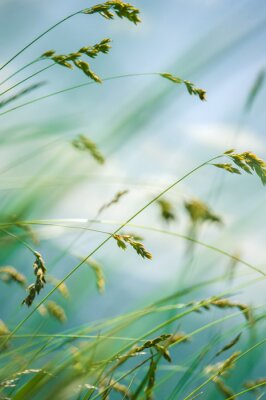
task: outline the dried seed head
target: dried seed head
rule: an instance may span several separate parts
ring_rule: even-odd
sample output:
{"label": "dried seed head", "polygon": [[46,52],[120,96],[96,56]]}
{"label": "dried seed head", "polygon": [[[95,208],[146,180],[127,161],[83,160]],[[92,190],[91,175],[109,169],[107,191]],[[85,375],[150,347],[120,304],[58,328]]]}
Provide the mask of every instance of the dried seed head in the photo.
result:
{"label": "dried seed head", "polygon": [[[1,337],[1,336],[3,337],[10,334],[10,331],[6,324],[0,319],[0,353],[1,351],[1,350],[5,350],[8,346],[8,342],[4,339],[3,341]],[[2,341],[4,342],[3,344],[1,343]]]}
{"label": "dried seed head", "polygon": [[125,18],[132,22],[136,24],[141,22],[139,15],[140,11],[132,5],[128,3],[125,3],[120,0],[112,0],[106,2],[102,4],[99,4],[87,9],[83,9],[85,10],[81,11],[85,14],[93,14],[98,13],[107,19],[114,19],[114,13],[121,18]]}
{"label": "dried seed head", "polygon": [[[70,297],[69,291],[65,282],[61,283],[60,282],[60,280],[50,275],[47,278],[47,282],[48,282],[57,287],[57,290],[61,293],[63,297],[68,298]],[[58,287],[59,282],[60,284]]]}
{"label": "dried seed head", "polygon": [[102,294],[105,290],[105,279],[102,266],[95,260],[91,258],[90,258],[85,261],[85,263],[94,271],[96,278],[97,288],[99,293]]}
{"label": "dried seed head", "polygon": [[222,376],[228,373],[228,371],[235,367],[235,363],[237,359],[241,353],[239,352],[234,352],[230,357],[223,361],[215,364],[210,365],[205,368],[205,373],[208,374],[215,374],[218,376]]}
{"label": "dried seed head", "polygon": [[0,267],[0,279],[1,279],[5,282],[10,283],[8,282],[14,281],[18,283],[23,286],[26,284],[26,277],[22,274],[17,271],[14,267],[10,266],[2,266],[4,267]]}
{"label": "dried seed head", "polygon": [[221,378],[217,378],[217,377],[213,380],[218,390],[223,394],[226,399],[229,398],[232,400],[236,398],[234,394],[234,393],[231,388],[230,388],[226,385],[225,384]]}
{"label": "dried seed head", "polygon": [[94,142],[84,135],[80,134],[72,141],[72,145],[76,148],[82,151],[88,151],[92,156],[99,164],[104,164],[105,160],[103,156]]}
{"label": "dried seed head", "polygon": [[243,314],[246,319],[249,323],[253,323],[253,317],[251,309],[248,305],[238,302],[233,302],[228,299],[217,299],[211,301],[210,304],[215,306],[219,308],[238,308]]}
{"label": "dried seed head", "polygon": [[113,237],[116,240],[118,247],[122,248],[124,251],[127,247],[127,243],[128,244],[143,258],[152,259],[152,255],[146,250],[143,244],[135,240],[133,236],[122,234],[114,234]]}
{"label": "dried seed head", "polygon": [[147,386],[145,390],[146,400],[153,400],[153,391],[155,384],[156,374],[157,366],[158,362],[155,361],[153,357],[151,359],[149,368],[147,376],[148,377],[148,381]]}
{"label": "dried seed head", "polygon": [[169,73],[161,73],[160,75],[164,78],[165,78],[177,84],[183,84],[185,85],[187,90],[190,95],[194,95],[198,96],[200,100],[205,101],[206,99],[206,91],[200,88],[195,87],[195,85],[191,82],[187,80],[183,80],[182,78],[174,76]]}
{"label": "dried seed head", "polygon": [[35,298],[40,292],[43,288],[46,282],[45,276],[46,274],[46,269],[44,261],[41,255],[41,254],[36,251],[34,253],[36,257],[33,267],[34,273],[36,277],[35,283],[30,285],[27,289],[29,293],[27,297],[22,301],[22,304],[26,304],[27,306],[31,306]]}
{"label": "dried seed head", "polygon": [[217,352],[215,356],[217,357],[218,356],[224,352],[230,349],[237,344],[240,339],[240,338],[242,334],[241,332],[240,334],[239,334],[234,338],[220,350]]}
{"label": "dried seed head", "polygon": [[118,203],[122,197],[128,193],[130,191],[126,190],[124,190],[116,193],[112,199],[107,203],[103,204],[103,205],[99,210],[97,214],[98,215],[102,213],[105,210],[114,204]]}
{"label": "dried seed head", "polygon": [[[112,378],[110,379],[107,378],[106,381],[106,386],[115,391],[123,396],[123,399],[133,400],[133,396],[128,387],[118,382]],[[103,391],[103,388],[102,389]]]}
{"label": "dried seed head", "polygon": [[67,319],[64,309],[55,302],[53,301],[48,301],[46,305],[47,310],[49,314],[59,321],[59,322],[64,323]]}
{"label": "dried seed head", "polygon": [[[253,388],[253,387],[258,385],[265,384],[266,386],[266,378],[264,377],[265,378],[260,378],[253,380],[248,381],[244,383],[244,387],[249,388]],[[255,391],[258,388],[254,388]]]}
{"label": "dried seed head", "polygon": [[167,222],[169,222],[176,219],[176,216],[174,212],[174,208],[173,206],[168,200],[164,199],[160,199],[158,200],[157,201],[158,206],[159,204],[162,219],[166,221]]}
{"label": "dried seed head", "polygon": [[193,224],[202,223],[207,221],[211,222],[220,223],[222,222],[222,219],[217,215],[213,213],[207,205],[202,202],[198,200],[190,200],[192,201],[185,202],[185,209],[186,209]]}

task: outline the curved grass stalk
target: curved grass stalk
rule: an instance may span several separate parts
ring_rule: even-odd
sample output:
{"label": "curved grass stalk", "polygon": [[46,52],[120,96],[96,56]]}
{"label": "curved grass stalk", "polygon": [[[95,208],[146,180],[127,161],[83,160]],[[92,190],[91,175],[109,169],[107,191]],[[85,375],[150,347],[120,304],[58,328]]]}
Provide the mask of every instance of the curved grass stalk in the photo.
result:
{"label": "curved grass stalk", "polygon": [[[214,374],[206,380],[189,394],[189,395],[184,398],[184,400],[188,400],[191,399],[192,396],[201,389],[218,376],[219,372],[218,372]],[[236,362],[251,351],[260,346],[266,343],[266,339],[263,339],[263,340],[259,342],[252,346],[244,352],[239,355],[235,360],[235,362]],[[236,396],[235,394],[234,396]],[[264,384],[265,386],[265,383]]]}
{"label": "curved grass stalk", "polygon": [[[9,109],[1,113],[0,112],[0,116],[4,115],[13,111],[34,103],[41,101],[59,94],[66,93],[66,92],[81,88],[89,85],[96,84],[98,84],[94,81],[93,81],[77,85],[63,89],[59,91],[53,92],[47,95],[42,96],[29,101],[21,104],[15,107]],[[109,81],[124,78],[133,77],[146,76],[159,75],[161,74],[156,72],[152,72],[150,73],[136,73],[121,75],[113,76],[105,78],[102,79],[103,83],[105,81]]]}
{"label": "curved grass stalk", "polygon": [[232,396],[228,397],[227,400],[231,400],[235,399],[235,398],[247,393],[248,392],[260,387],[265,386],[266,384],[265,382],[261,382],[263,383],[260,383],[244,390],[237,393]]}
{"label": "curved grass stalk", "polygon": [[[191,337],[196,335],[197,334],[202,332],[207,329],[220,323],[235,317],[241,314],[242,313],[238,311],[238,312],[233,313],[204,325],[205,326],[198,328],[187,335],[187,336]],[[163,327],[167,325],[172,323],[173,319],[178,319],[178,315],[166,321],[150,331],[147,335],[148,336],[149,336],[159,330]],[[202,388],[198,386],[197,390],[193,391],[190,395],[185,398],[184,399],[184,400],[188,400],[192,396],[199,390]],[[256,348],[257,347],[265,342],[266,342],[266,338],[264,340],[256,344],[257,345]],[[256,346],[252,346],[247,352],[242,355],[247,354],[248,351],[252,351]],[[92,400],[99,398],[100,394],[93,397]],[[178,341],[175,343],[178,344]],[[208,379],[209,383],[210,379]],[[240,357],[239,355],[238,360]],[[216,373],[215,376],[217,375]]]}
{"label": "curved grass stalk", "polygon": [[55,63],[54,63],[45,67],[34,73],[22,80],[10,87],[4,91],[0,93],[0,97],[1,96],[7,93],[18,86],[25,82],[41,73],[55,65]]}
{"label": "curved grass stalk", "polygon": [[[9,334],[4,342],[7,342],[25,323],[46,300],[56,291],[59,286],[63,283],[70,277],[91,257],[107,243],[111,240],[112,236],[110,236],[103,241],[82,260],[52,289],[22,321],[15,327],[13,331]],[[194,168],[157,195],[152,200],[147,203],[135,213],[125,222],[115,230],[112,234],[113,235],[117,233],[122,229],[129,223],[165,194],[178,184],[197,171],[210,163],[215,160],[224,156],[222,155],[218,155],[206,161]]]}
{"label": "curved grass stalk", "polygon": [[[186,235],[154,227],[149,227],[149,226],[127,223],[126,224],[127,226],[159,233],[178,237],[196,244],[223,255],[246,266],[251,269],[259,273],[264,276],[266,276],[265,272],[246,261],[235,255],[231,254],[224,250]],[[87,227],[75,226],[50,224],[49,222],[46,223],[45,221],[51,221],[49,220],[42,220],[45,222],[40,222],[38,220],[34,221],[18,221],[22,224],[38,225],[61,226],[67,228],[81,229],[90,231],[92,229]],[[116,221],[100,220],[86,220],[86,222],[95,223],[109,224],[113,225],[115,224],[120,225],[124,223]],[[108,234],[112,236],[112,233],[101,231],[97,232]],[[59,219],[55,221],[60,221]]]}
{"label": "curved grass stalk", "polygon": [[2,81],[0,82],[0,86],[2,85],[15,76],[30,66],[42,60],[40,59],[42,58],[38,58],[34,60],[20,68],[16,71],[10,75]]}
{"label": "curved grass stalk", "polygon": [[0,232],[1,231],[7,235],[13,238],[22,244],[34,255],[36,255],[36,253],[34,249],[26,242],[23,240],[18,236],[12,233],[7,231],[4,229],[0,228]]}
{"label": "curved grass stalk", "polygon": [[27,49],[44,36],[58,26],[69,19],[77,15],[82,13],[82,9],[78,11],[73,13],[62,19],[42,33],[36,37],[18,52],[13,56],[4,64],[0,67],[0,71],[6,67],[8,65],[21,54]]}
{"label": "curved grass stalk", "polygon": [[[127,345],[123,348],[121,349],[108,359],[104,362],[107,363],[107,364],[114,361],[122,354],[131,348],[132,344],[135,345],[140,341],[148,337],[149,337],[158,331],[167,326],[172,324],[174,322],[193,312],[199,308],[199,305],[195,305],[188,309],[173,317],[168,319],[163,323],[161,323],[155,327],[151,330],[142,335],[134,342],[129,345]],[[232,292],[232,288],[220,294],[220,297],[225,296]],[[199,328],[195,331],[196,333],[201,332],[206,327],[204,326],[200,328]],[[221,321],[231,317],[229,316],[233,315],[231,313],[230,315],[226,317],[221,319]],[[233,314],[235,317],[235,315],[239,315],[242,313],[241,311]],[[264,307],[264,305],[260,306],[258,306],[254,309],[258,309]],[[239,286],[238,289],[241,287],[244,287],[248,284],[244,284]],[[61,367],[65,368],[68,363],[70,362],[68,362]],[[207,299],[205,303],[207,305],[209,301]],[[207,325],[212,327],[211,323]],[[193,336],[190,334],[186,335],[189,336]],[[85,349],[83,349],[83,354],[85,351]],[[138,320],[139,316],[137,316]],[[90,350],[90,346],[88,349]],[[142,315],[145,316],[145,314]]]}

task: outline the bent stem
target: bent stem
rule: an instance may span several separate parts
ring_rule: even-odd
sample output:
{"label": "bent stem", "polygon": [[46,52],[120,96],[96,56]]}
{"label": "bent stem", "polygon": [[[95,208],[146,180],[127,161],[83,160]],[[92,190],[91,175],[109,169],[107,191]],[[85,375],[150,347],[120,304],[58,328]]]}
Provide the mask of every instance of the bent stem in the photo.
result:
{"label": "bent stem", "polygon": [[22,80],[18,82],[4,91],[0,93],[0,97],[1,96],[7,93],[18,86],[27,81],[35,76],[48,69],[55,65],[55,63],[53,63],[41,69],[34,73]]}
{"label": "bent stem", "polygon": [[69,15],[61,20],[39,35],[35,38],[17,53],[12,57],[3,65],[0,67],[0,71],[6,67],[9,64],[16,58],[32,45],[49,32],[67,20],[71,18],[76,15],[80,14],[82,11],[83,10],[79,10],[79,11]]}
{"label": "bent stem", "polygon": [[[53,92],[47,95],[42,96],[29,101],[21,104],[17,106],[0,113],[0,116],[4,115],[10,112],[15,110],[37,102],[54,96],[60,94],[77,89],[84,87],[89,85],[96,84],[96,82],[92,81],[90,82],[89,82],[73,86],[63,89],[59,91]],[[136,73],[121,75],[113,76],[102,79],[102,81],[107,81],[131,77],[147,76],[156,75],[160,75],[160,73],[156,72],[152,72],[150,73]]]}
{"label": "bent stem", "polygon": [[38,58],[34,60],[20,68],[16,71],[10,75],[2,81],[0,82],[0,86],[2,85],[15,76],[30,66],[42,60],[40,59],[42,58]]}
{"label": "bent stem", "polygon": [[[190,236],[175,232],[150,226],[127,223],[127,227],[128,226],[135,228],[177,237],[193,243],[203,247],[220,254],[242,264],[266,277],[266,273],[257,267],[253,265],[239,257],[211,244],[198,240]],[[67,220],[48,220],[19,221],[17,222],[23,225],[35,225],[57,227],[61,227],[69,229],[79,229],[85,231],[91,231],[106,234],[112,236],[113,234],[109,232],[76,225],[65,225],[60,222],[67,222],[72,220],[65,219]],[[89,223],[98,223],[112,225],[120,225],[123,223],[121,221],[97,220],[93,219],[91,220],[83,220]],[[4,227],[13,226],[12,222],[7,224],[0,224],[0,226]]]}
{"label": "bent stem", "polygon": [[35,312],[57,289],[63,283],[70,277],[91,257],[107,243],[117,233],[152,204],[156,202],[160,198],[174,187],[198,170],[207,165],[213,161],[224,156],[222,155],[218,155],[208,160],[194,168],[179,179],[169,186],[150,201],[129,218],[126,222],[122,223],[112,234],[112,235],[107,238],[103,241],[91,252],[72,269],[52,290],[44,297],[26,317],[14,328],[6,338],[5,343],[16,333]]}

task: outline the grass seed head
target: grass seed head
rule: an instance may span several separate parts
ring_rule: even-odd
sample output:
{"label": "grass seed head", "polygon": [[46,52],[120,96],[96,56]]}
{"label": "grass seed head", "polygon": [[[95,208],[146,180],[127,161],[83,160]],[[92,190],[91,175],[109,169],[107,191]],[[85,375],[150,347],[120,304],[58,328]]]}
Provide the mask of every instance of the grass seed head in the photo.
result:
{"label": "grass seed head", "polygon": [[48,301],[46,305],[47,310],[49,314],[59,321],[59,322],[64,323],[67,319],[64,309],[60,306],[54,301]]}
{"label": "grass seed head", "polygon": [[118,17],[127,19],[135,24],[137,24],[141,22],[139,15],[140,13],[139,9],[128,3],[124,3],[123,1],[119,0],[111,0],[104,3],[96,5],[90,8],[84,9],[82,12],[85,14],[93,14],[98,13],[107,19],[113,19],[115,13]]}
{"label": "grass seed head", "polygon": [[229,371],[235,367],[235,363],[237,359],[241,353],[239,352],[234,352],[232,355],[225,360],[215,364],[209,365],[205,368],[205,373],[208,374],[214,374],[217,376],[221,376],[226,375]]}
{"label": "grass seed head", "polygon": [[147,251],[142,243],[135,240],[133,236],[122,234],[114,234],[113,237],[116,241],[118,246],[119,247],[124,250],[127,248],[127,244],[128,244],[143,258],[152,259],[152,254]]}
{"label": "grass seed head", "polygon": [[241,174],[241,170],[242,170],[249,174],[255,173],[260,179],[263,185],[266,185],[266,162],[253,153],[251,152],[235,153],[234,150],[229,150],[223,154],[231,160],[234,163],[236,167],[233,167],[232,163],[213,164],[215,166],[223,169],[231,173]]}
{"label": "grass seed head", "polygon": [[103,164],[105,162],[105,158],[99,150],[96,144],[90,139],[84,135],[80,134],[72,141],[72,145],[79,150],[84,151],[88,151],[92,156],[99,164]]}
{"label": "grass seed head", "polygon": [[1,279],[5,282],[9,283],[12,281],[16,282],[21,285],[24,286],[26,283],[26,277],[15,269],[14,267],[10,266],[2,266],[4,267],[0,267],[0,279]]}
{"label": "grass seed head", "polygon": [[3,344],[1,343],[2,341],[1,337],[3,337],[10,334],[10,331],[6,324],[0,318],[0,353],[1,351],[1,350],[5,350],[8,346],[8,342],[4,340],[3,339],[4,343]]}
{"label": "grass seed head", "polygon": [[102,266],[95,260],[91,258],[90,258],[85,261],[85,263],[94,271],[96,278],[97,288],[99,293],[101,294],[104,293],[105,289],[105,277],[104,275]]}
{"label": "grass seed head", "polygon": [[234,394],[234,393],[231,388],[230,388],[225,384],[221,378],[217,378],[217,377],[213,380],[217,388],[220,392],[225,398],[225,399],[229,398],[233,400],[234,399],[236,398]]}
{"label": "grass seed head", "polygon": [[161,199],[157,200],[157,202],[158,206],[159,204],[162,219],[168,222],[172,221],[176,219],[176,216],[174,212],[174,208],[172,204],[168,200],[164,199]]}
{"label": "grass seed head", "polygon": [[202,201],[196,200],[193,200],[185,202],[185,208],[190,218],[192,223],[195,224],[206,222],[222,223],[222,219],[218,215],[214,214],[210,208],[204,203]]}
{"label": "grass seed head", "polygon": [[185,85],[187,90],[190,95],[194,95],[198,96],[200,100],[205,101],[206,99],[206,91],[203,89],[196,87],[195,84],[187,80],[183,80],[182,78],[175,76],[169,73],[163,73],[159,74],[164,78],[167,79],[176,84],[183,84]]}
{"label": "grass seed head", "polygon": [[31,306],[35,298],[40,292],[44,287],[46,283],[46,269],[44,261],[41,255],[41,254],[36,251],[34,253],[36,258],[34,263],[33,266],[34,274],[36,277],[35,283],[31,284],[27,289],[28,291],[28,295],[22,302],[22,304],[26,304],[28,307]]}

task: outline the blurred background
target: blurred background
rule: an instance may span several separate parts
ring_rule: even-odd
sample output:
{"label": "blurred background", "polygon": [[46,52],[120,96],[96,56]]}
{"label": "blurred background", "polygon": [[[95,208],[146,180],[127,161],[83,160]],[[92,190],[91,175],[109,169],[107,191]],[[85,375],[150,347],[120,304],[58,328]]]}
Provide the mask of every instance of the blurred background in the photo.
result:
{"label": "blurred background", "polygon": [[[81,226],[111,232],[174,181],[199,164],[231,148],[241,151],[251,151],[266,160],[265,109],[266,86],[262,79],[266,61],[266,1],[193,0],[137,1],[133,4],[141,9],[142,24],[135,26],[124,20],[107,21],[99,16],[77,15],[52,31],[18,57],[0,73],[0,82],[48,50],[53,49],[61,55],[110,37],[113,41],[110,53],[91,61],[91,67],[103,78],[142,73],[167,72],[191,81],[207,91],[207,102],[201,102],[196,96],[190,97],[183,86],[174,84],[155,75],[129,77],[107,81],[101,85],[93,84],[50,97],[1,115],[0,151],[1,195],[1,214],[4,221],[12,215],[24,220],[59,220],[50,222],[73,227],[32,225],[40,244],[32,245],[45,259],[49,273],[60,279],[107,236],[101,233],[79,230]],[[58,293],[54,296],[64,308],[68,318],[65,327],[70,328],[99,319],[119,315],[151,302],[187,286],[220,276],[230,268],[231,259],[206,248],[192,244],[177,236],[144,229],[138,225],[186,235],[191,234],[191,222],[184,204],[193,199],[200,199],[222,218],[223,224],[203,224],[196,234],[197,239],[242,258],[254,266],[266,270],[265,241],[266,214],[265,210],[266,192],[258,178],[247,175],[237,176],[207,165],[172,190],[164,197],[172,203],[176,219],[167,223],[161,218],[159,204],[154,204],[137,217],[123,232],[133,232],[143,237],[145,245],[153,255],[153,262],[141,259],[130,249],[123,253],[112,240],[95,255],[95,259],[102,265],[106,279],[106,289],[104,295],[98,295],[93,272],[85,264],[67,281],[72,301],[63,300]],[[62,18],[76,11],[94,5],[86,0],[45,2],[29,0],[0,0],[0,43],[2,64],[35,37]],[[0,109],[1,113],[33,99],[76,85],[87,83],[89,79],[81,72],[56,66],[37,75],[14,90],[18,91],[29,84],[43,82],[43,86]],[[263,305],[265,300],[264,284],[261,276],[238,262],[234,281],[220,280],[189,299],[206,298],[231,286],[246,285],[236,291],[238,299],[254,306]],[[32,254],[19,243],[2,234],[1,265],[12,265],[32,280]],[[11,328],[29,312],[19,305],[24,296],[23,289],[14,290],[10,299],[10,286],[1,282],[1,302],[9,297],[10,307],[1,307],[1,317]],[[84,134],[94,141],[106,158],[104,165],[99,165],[88,153],[79,151],[71,145],[77,134]],[[26,332],[32,328],[55,332],[61,328],[57,321],[45,319],[36,314],[23,328]],[[1,92],[47,65],[50,61],[43,61],[25,70],[1,86]],[[98,209],[122,190],[128,191],[119,202],[106,209],[98,218]],[[260,83],[254,96],[254,88],[260,75]],[[86,220],[96,219],[101,221],[91,223]]]}

